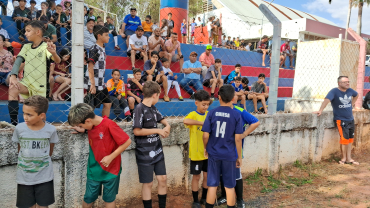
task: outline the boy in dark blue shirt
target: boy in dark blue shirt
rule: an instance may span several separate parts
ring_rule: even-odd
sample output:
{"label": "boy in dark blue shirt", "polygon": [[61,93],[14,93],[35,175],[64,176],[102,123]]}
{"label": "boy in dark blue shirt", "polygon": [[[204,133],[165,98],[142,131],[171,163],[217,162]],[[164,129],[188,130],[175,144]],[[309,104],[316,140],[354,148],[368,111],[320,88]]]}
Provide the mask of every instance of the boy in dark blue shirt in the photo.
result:
{"label": "boy in dark blue shirt", "polygon": [[240,114],[231,108],[233,97],[234,99],[235,91],[231,85],[225,85],[220,88],[219,93],[220,106],[210,111],[207,116],[203,125],[202,132],[203,130],[203,141],[206,148],[205,155],[209,155],[208,160],[208,171],[207,184],[208,188],[206,208],[212,208],[214,205],[216,197],[216,193],[220,180],[220,176],[222,173],[222,177],[225,187],[228,207],[235,207],[235,195],[234,188],[236,184],[236,168],[240,168],[242,157],[242,140],[241,135],[243,132],[242,120]]}
{"label": "boy in dark blue shirt", "polygon": [[242,78],[240,77],[235,77],[235,82],[231,84],[233,85],[231,86],[233,86],[235,90],[235,94],[236,94],[238,98],[237,100],[241,100],[241,104],[243,105],[245,110],[246,110],[246,94],[245,96],[244,91],[242,83]]}

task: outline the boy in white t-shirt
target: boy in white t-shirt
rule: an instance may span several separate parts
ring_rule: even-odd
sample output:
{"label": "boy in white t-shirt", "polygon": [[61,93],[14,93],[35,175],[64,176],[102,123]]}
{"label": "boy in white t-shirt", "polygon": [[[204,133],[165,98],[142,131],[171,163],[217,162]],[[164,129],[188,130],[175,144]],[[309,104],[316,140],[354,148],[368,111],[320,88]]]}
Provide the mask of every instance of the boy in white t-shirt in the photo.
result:
{"label": "boy in white t-shirt", "polygon": [[164,73],[167,77],[168,86],[167,89],[167,95],[170,89],[170,88],[174,86],[178,95],[179,99],[179,101],[183,101],[183,97],[182,97],[178,81],[176,81],[177,77],[177,75],[175,76],[173,76],[173,72],[172,71],[169,67],[170,67],[170,61],[166,58],[164,58],[160,61],[162,61],[162,68],[164,72]]}

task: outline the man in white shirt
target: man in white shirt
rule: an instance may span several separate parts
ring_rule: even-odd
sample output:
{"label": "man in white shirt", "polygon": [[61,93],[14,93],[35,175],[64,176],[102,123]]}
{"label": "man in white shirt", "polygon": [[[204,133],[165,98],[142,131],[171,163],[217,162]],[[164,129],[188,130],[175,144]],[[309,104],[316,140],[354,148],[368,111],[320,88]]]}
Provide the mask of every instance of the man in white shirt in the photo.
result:
{"label": "man in white shirt", "polygon": [[245,46],[246,51],[250,51],[250,47],[252,44],[253,43],[248,43],[246,47]]}
{"label": "man in white shirt", "polygon": [[135,67],[135,60],[138,59],[142,59],[144,60],[144,64],[148,59],[147,52],[147,46],[148,44],[147,39],[144,35],[143,37],[144,31],[143,29],[140,25],[136,30],[135,34],[130,36],[129,41],[129,46],[127,50],[127,56],[130,57],[131,57],[132,69],[132,71]]}
{"label": "man in white shirt", "polygon": [[209,40],[209,44],[212,44],[212,29],[214,26],[212,23],[212,19],[214,18],[209,18],[209,20],[207,24],[207,28]]}
{"label": "man in white shirt", "polygon": [[88,20],[84,29],[84,48],[88,50],[93,46],[96,44],[96,39],[93,33],[93,29],[95,24],[95,21],[92,19],[88,19]]}

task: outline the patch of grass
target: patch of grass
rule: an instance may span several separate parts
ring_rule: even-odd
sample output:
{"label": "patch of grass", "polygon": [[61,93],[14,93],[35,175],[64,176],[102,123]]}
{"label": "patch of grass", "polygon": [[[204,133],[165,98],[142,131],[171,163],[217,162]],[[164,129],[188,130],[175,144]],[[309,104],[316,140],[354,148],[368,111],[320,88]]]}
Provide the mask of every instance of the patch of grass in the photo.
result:
{"label": "patch of grass", "polygon": [[307,184],[311,184],[313,180],[314,179],[308,178],[300,178],[288,177],[288,182],[297,186],[301,186]]}
{"label": "patch of grass", "polygon": [[245,181],[250,185],[255,182],[257,182],[261,180],[262,174],[262,169],[258,168],[253,174],[247,177]]}
{"label": "patch of grass", "polygon": [[300,161],[298,160],[296,160],[293,164],[293,166],[303,170],[306,170],[307,168],[307,166]]}
{"label": "patch of grass", "polygon": [[262,188],[261,193],[268,193],[272,192],[272,189],[270,189],[265,186],[263,186],[263,190]]}

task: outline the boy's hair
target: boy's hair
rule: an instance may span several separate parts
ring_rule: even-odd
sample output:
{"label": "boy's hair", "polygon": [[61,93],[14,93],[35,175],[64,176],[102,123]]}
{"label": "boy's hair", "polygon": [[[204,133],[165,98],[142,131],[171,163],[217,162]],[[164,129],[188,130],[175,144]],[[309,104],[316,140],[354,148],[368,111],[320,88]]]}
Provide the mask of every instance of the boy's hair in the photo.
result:
{"label": "boy's hair", "polygon": [[111,19],[111,17],[109,16],[107,16],[106,19]]}
{"label": "boy's hair", "polygon": [[103,22],[103,23],[105,22],[101,19],[96,22],[98,23]]}
{"label": "boy's hair", "polygon": [[6,40],[5,36],[1,34],[0,35],[0,36],[3,42],[7,41]]}
{"label": "boy's hair", "polygon": [[98,39],[98,35],[103,35],[105,33],[109,33],[108,27],[107,29],[106,27],[99,25],[95,25],[93,29],[93,33],[95,38]]}
{"label": "boy's hair", "polygon": [[120,71],[118,69],[114,69],[112,70],[112,74],[113,76],[114,72],[118,72],[120,75]]}
{"label": "boy's hair", "polygon": [[49,3],[47,2],[41,2],[41,5],[46,5],[44,6],[49,7]]}
{"label": "boy's hair", "polygon": [[235,90],[233,86],[229,84],[225,85],[223,85],[219,90],[219,95],[224,103],[228,103],[231,102],[234,97],[235,93]]}
{"label": "boy's hair", "polygon": [[48,99],[44,97],[37,95],[33,96],[32,96],[25,100],[24,103],[25,106],[33,107],[36,113],[39,115],[42,113],[46,113],[48,109]]}
{"label": "boy's hair", "polygon": [[60,58],[61,58],[66,55],[71,55],[70,51],[66,48],[63,48],[59,53]]}
{"label": "boy's hair", "polygon": [[141,73],[141,69],[137,68],[136,68],[134,69],[133,70],[133,74],[140,73]]}
{"label": "boy's hair", "polygon": [[249,83],[249,81],[247,77],[243,77],[242,79],[242,83],[248,85]]}
{"label": "boy's hair", "polygon": [[235,81],[242,81],[242,78],[238,76],[236,78],[235,76]]}
{"label": "boy's hair", "polygon": [[64,8],[62,6],[62,5],[58,4],[56,7]]}
{"label": "boy's hair", "polygon": [[91,119],[95,118],[95,116],[94,109],[89,105],[85,103],[79,103],[71,108],[69,113],[68,116],[68,122],[71,126],[75,126],[79,124],[83,124],[85,123],[86,119],[90,118]]}
{"label": "boy's hair", "polygon": [[147,15],[146,18],[152,19],[150,15]]}
{"label": "boy's hair", "polygon": [[241,64],[237,64],[236,63],[235,68],[240,67],[241,67]]}
{"label": "boy's hair", "polygon": [[258,75],[258,78],[265,78],[265,74],[263,73],[262,73]]}
{"label": "boy's hair", "polygon": [[97,19],[101,19],[101,16],[97,16]]}
{"label": "boy's hair", "polygon": [[161,91],[160,85],[156,82],[152,81],[146,81],[144,85],[142,90],[144,97],[145,98],[149,98],[153,96],[155,94],[159,94]]}
{"label": "boy's hair", "polygon": [[221,63],[223,62],[219,59],[215,59],[215,63]]}
{"label": "boy's hair", "polygon": [[162,63],[170,61],[166,58],[163,58],[161,59]]}
{"label": "boy's hair", "polygon": [[151,54],[151,56],[156,55],[157,55],[158,59],[159,57],[159,53],[156,51],[152,51]]}
{"label": "boy's hair", "polygon": [[210,101],[210,96],[208,92],[204,90],[198,90],[195,94],[194,92],[194,97],[196,101],[201,101],[199,102],[206,101]]}
{"label": "boy's hair", "polygon": [[34,21],[30,21],[27,25],[27,26],[31,26],[33,28],[37,28],[41,30],[42,31],[42,35],[44,34],[45,28],[43,22],[36,20],[32,20]]}

